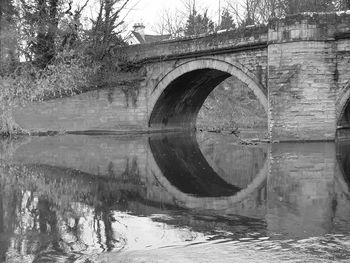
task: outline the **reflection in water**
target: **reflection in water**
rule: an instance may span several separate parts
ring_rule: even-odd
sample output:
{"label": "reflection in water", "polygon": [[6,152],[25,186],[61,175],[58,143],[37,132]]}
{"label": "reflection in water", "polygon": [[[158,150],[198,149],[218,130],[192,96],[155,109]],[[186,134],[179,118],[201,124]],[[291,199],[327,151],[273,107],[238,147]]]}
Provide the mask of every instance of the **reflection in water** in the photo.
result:
{"label": "reflection in water", "polygon": [[341,168],[344,178],[344,179],[347,183],[349,187],[350,185],[350,141],[345,141],[340,144],[337,144],[337,158]]}
{"label": "reflection in water", "polygon": [[335,178],[335,153],[334,145],[330,143],[309,143],[303,147],[297,144],[282,144],[272,149],[273,162],[268,184],[268,213],[267,220],[270,231],[282,231],[290,237],[305,238],[311,236],[317,236],[332,232],[333,227],[332,222],[335,214],[336,206],[336,190],[334,183],[337,178]]}
{"label": "reflection in water", "polygon": [[267,154],[267,145],[252,146],[240,145],[235,142],[231,136],[223,136],[220,134],[211,133],[209,137],[207,133],[198,133],[197,138],[200,149],[209,164],[215,171],[218,174],[227,182],[242,188],[247,187],[258,174],[262,168],[266,160]]}
{"label": "reflection in water", "polygon": [[149,140],[151,150],[156,161],[163,174],[171,184],[183,192],[199,196],[228,196],[233,195],[242,189],[234,185],[231,185],[224,181],[213,169],[208,163],[202,154],[197,144],[195,136],[191,135],[185,137],[181,134],[178,135],[157,137],[151,137]]}
{"label": "reflection in water", "polygon": [[[349,257],[350,239],[349,172],[350,145],[344,143],[336,146],[330,143],[288,144],[261,145],[248,147],[234,144],[231,137],[199,137],[197,145],[194,135],[170,134],[161,136],[126,138],[128,137],[68,136],[27,138],[17,141],[1,141],[0,179],[0,262],[68,262],[78,260],[82,262],[98,262],[106,256],[110,261],[121,260],[140,262],[159,257],[171,262],[180,262],[182,257],[191,257],[193,262],[200,262],[203,256],[210,262],[216,261],[229,262],[233,258],[254,262],[248,255],[255,255],[267,262],[285,261],[313,262],[318,258],[337,261],[345,260]],[[216,253],[204,255],[208,249],[215,249]],[[169,255],[173,255],[176,260],[170,261]],[[109,251],[101,259],[98,255]]]}

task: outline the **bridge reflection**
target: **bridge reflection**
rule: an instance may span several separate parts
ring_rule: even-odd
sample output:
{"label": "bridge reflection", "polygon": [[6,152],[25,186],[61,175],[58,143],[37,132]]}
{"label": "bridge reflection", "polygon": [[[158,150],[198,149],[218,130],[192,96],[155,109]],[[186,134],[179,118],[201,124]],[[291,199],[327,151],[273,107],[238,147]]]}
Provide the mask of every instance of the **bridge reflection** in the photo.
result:
{"label": "bridge reflection", "polygon": [[[229,136],[221,143],[216,139],[197,142],[193,135],[169,135],[129,138],[74,136],[26,138],[22,141],[2,141],[1,149],[0,198],[0,261],[13,257],[24,259],[35,255],[38,259],[47,260],[51,257],[80,257],[82,253],[97,253],[105,251],[142,249],[177,244],[187,244],[191,242],[204,242],[207,238],[205,234],[219,238],[240,238],[253,231],[265,236],[271,233],[283,233],[285,238],[303,237],[336,232],[340,229],[349,228],[350,209],[349,202],[349,164],[350,144],[335,145],[331,143],[278,144],[247,147],[234,144]],[[160,234],[164,238],[159,242]]]}
{"label": "bridge reflection", "polygon": [[151,151],[156,162],[161,171],[163,176],[165,176],[169,183],[184,193],[195,195],[195,196],[206,197],[230,196],[235,194],[241,190],[241,188],[234,185],[229,184],[218,175],[209,164],[201,152],[194,135],[183,136],[183,134],[177,134],[179,135],[150,137],[149,142]]}

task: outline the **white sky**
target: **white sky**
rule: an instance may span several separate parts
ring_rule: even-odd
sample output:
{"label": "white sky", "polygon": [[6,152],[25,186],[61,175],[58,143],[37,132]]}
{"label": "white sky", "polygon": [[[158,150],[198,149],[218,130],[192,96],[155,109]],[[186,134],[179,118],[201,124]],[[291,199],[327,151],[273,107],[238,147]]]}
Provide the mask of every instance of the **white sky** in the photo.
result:
{"label": "white sky", "polygon": [[[185,10],[184,3],[190,1],[190,0],[131,0],[127,7],[128,14],[125,19],[126,24],[128,25],[127,30],[130,31],[135,23],[143,23],[146,28],[146,33],[151,34],[155,34],[154,30],[152,30],[158,22],[159,23],[161,15],[165,10]],[[201,12],[208,9],[208,16],[215,22],[217,22],[219,17],[219,2],[223,8],[227,0],[191,0],[195,2],[196,9]],[[90,0],[90,4],[86,11],[89,15],[97,12],[95,3],[99,0]],[[84,0],[77,0],[78,4],[86,1]]]}
{"label": "white sky", "polygon": [[[136,6],[131,10],[126,19],[126,21],[131,28],[134,23],[138,23],[142,22],[146,27],[146,32],[151,33],[153,26],[159,22],[161,14],[167,9],[174,10],[178,9],[180,10],[184,10],[184,0],[132,0],[129,8],[136,4]],[[195,0],[196,9],[199,11],[203,11],[208,9],[208,13],[209,17],[211,17],[213,21],[217,22],[219,15],[219,2],[224,5],[225,0]]]}

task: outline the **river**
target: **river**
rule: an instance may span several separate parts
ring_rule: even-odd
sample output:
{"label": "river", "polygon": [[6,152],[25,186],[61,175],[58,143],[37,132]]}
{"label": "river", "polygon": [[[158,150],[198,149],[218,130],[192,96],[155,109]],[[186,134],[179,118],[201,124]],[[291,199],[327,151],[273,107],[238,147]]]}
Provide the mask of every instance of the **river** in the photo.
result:
{"label": "river", "polygon": [[0,262],[226,262],[350,262],[350,142],[285,143],[246,145],[239,144],[233,135],[202,133],[195,134],[170,133],[164,134],[129,136],[98,136],[76,135],[23,137],[0,140]]}

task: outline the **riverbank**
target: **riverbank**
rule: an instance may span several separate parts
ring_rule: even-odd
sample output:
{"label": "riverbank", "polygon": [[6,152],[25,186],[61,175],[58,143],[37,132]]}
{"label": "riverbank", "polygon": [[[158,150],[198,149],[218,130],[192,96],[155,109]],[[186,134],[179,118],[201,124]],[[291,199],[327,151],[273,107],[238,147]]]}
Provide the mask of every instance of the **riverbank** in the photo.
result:
{"label": "riverbank", "polygon": [[267,114],[261,103],[254,94],[247,86],[246,84],[231,76],[215,88],[208,96],[198,114],[197,121],[197,128],[200,130],[212,131],[214,130],[223,132],[228,131],[254,129],[263,130],[267,130]]}

